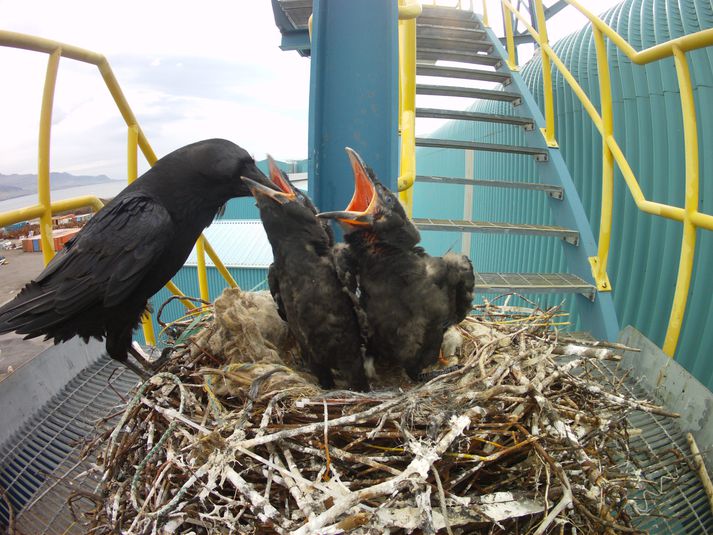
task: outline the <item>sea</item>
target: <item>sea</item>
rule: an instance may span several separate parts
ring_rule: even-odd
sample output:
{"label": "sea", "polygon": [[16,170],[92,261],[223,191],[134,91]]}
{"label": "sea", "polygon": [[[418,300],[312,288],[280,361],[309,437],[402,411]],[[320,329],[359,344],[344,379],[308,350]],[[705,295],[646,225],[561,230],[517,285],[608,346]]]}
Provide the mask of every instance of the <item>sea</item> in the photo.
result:
{"label": "sea", "polygon": [[[63,200],[79,196],[89,195],[93,195],[104,199],[113,197],[121,191],[128,183],[120,180],[112,180],[110,181],[83,186],[52,190],[51,195],[51,200]],[[11,210],[32,206],[38,204],[37,195],[33,194],[0,201],[0,213]]]}

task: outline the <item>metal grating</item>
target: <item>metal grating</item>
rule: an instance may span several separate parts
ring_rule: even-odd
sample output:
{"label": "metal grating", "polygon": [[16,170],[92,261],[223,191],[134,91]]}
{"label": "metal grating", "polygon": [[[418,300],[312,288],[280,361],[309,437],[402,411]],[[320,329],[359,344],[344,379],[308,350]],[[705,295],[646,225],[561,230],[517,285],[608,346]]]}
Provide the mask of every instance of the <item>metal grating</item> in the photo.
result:
{"label": "metal grating", "polygon": [[[689,465],[690,451],[685,436],[675,419],[641,412],[632,412],[628,418],[630,429],[640,430],[640,434],[630,439],[631,459],[627,462],[622,462],[622,466],[640,468],[642,481],[649,483],[637,494],[632,493],[631,497],[642,515],[637,519],[636,525],[645,532],[653,534],[682,535],[713,535],[713,514],[704,489],[693,467]],[[642,398],[651,398],[651,393],[636,383],[634,379],[628,377],[622,384],[625,393]],[[608,380],[620,380],[624,371],[617,366],[612,365],[602,371],[608,374]],[[711,445],[699,444],[703,448]]]}
{"label": "metal grating", "polygon": [[575,275],[564,273],[475,273],[475,287],[476,291],[488,293],[495,292],[506,292],[519,291],[529,293],[556,293],[569,292],[582,294],[592,300],[596,292],[596,288],[579,277]]}
{"label": "metal grating", "polygon": [[[121,398],[108,384],[123,394],[135,384],[135,376],[121,367],[111,376],[117,366],[106,357],[83,371],[27,425],[0,452],[0,476],[15,508],[25,507],[16,518],[16,532],[29,534],[84,533],[83,526],[74,521],[66,501],[70,493],[79,490],[94,492],[96,480],[84,473],[90,462],[78,462],[79,441],[92,432],[96,420],[107,415],[115,415],[120,408]],[[634,498],[636,505],[644,514],[638,521],[639,527],[653,534],[713,534],[713,518],[705,494],[696,476],[687,463],[682,461],[689,454],[686,441],[675,420],[642,413],[634,413],[629,417],[630,427],[641,431],[631,439],[631,458],[621,463],[642,469],[642,480],[651,482]],[[645,398],[646,392],[627,377],[624,388],[630,393]],[[604,371],[612,377],[622,377],[622,370],[613,368]],[[0,524],[7,523],[7,510],[0,504]]]}
{"label": "metal grating", "polygon": [[[83,440],[92,433],[98,420],[114,413],[123,402],[120,396],[129,391],[137,383],[137,376],[107,357],[103,357],[99,361],[83,370],[7,443],[0,450],[0,484],[14,512],[16,532],[29,534],[84,533],[83,529],[72,517],[67,501],[71,493],[78,490],[93,493],[97,482],[85,473],[94,459],[79,460]],[[7,504],[0,499],[0,527],[8,526],[10,517]]]}
{"label": "metal grating", "polygon": [[579,232],[555,226],[519,224],[500,222],[457,220],[424,218],[413,218],[413,221],[420,230],[439,230],[465,232],[496,233],[533,235],[537,235],[562,238],[573,244],[578,243]]}

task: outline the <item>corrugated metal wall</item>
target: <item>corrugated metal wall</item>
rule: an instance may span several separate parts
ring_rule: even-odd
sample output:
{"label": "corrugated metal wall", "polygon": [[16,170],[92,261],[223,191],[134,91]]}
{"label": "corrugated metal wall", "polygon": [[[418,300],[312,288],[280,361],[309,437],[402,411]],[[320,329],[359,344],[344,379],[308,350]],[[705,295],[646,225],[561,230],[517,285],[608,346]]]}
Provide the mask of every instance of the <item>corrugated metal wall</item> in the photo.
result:
{"label": "corrugated metal wall", "polygon": [[[612,46],[608,47],[611,70],[615,134],[648,200],[684,206],[684,157],[680,99],[673,60],[668,59],[646,66],[635,66]],[[682,224],[638,212],[620,174],[615,176],[615,198],[612,243],[608,269],[620,324],[634,326],[659,345],[663,343],[676,281],[682,231]],[[597,236],[601,196],[601,140],[593,124],[555,68],[554,72],[557,139]],[[710,0],[627,0],[605,14],[604,19],[638,50],[682,35],[713,27],[713,7]],[[713,234],[699,230],[694,273],[684,327],[676,357],[700,381],[713,389],[713,314],[710,307],[713,290]],[[474,262],[478,270],[533,270],[556,271],[564,268],[561,247],[556,241],[512,236],[474,236],[473,243]],[[694,82],[699,132],[701,177],[699,210],[713,215],[713,51],[706,49],[687,54]],[[473,218],[550,224],[545,198],[535,192],[476,188]],[[590,29],[586,28],[561,40],[553,47],[597,107],[599,96],[595,49]],[[535,165],[531,159],[516,156],[476,154],[476,177],[534,180]],[[520,134],[516,128],[485,124],[472,125],[451,123],[432,136],[516,144]],[[422,151],[418,153],[419,172],[427,167],[438,168],[440,173],[458,176],[458,167],[448,158]],[[540,57],[524,66],[521,72],[542,107]],[[507,112],[507,105],[479,101],[473,107],[474,111]],[[421,211],[421,186],[416,192],[417,208]]]}

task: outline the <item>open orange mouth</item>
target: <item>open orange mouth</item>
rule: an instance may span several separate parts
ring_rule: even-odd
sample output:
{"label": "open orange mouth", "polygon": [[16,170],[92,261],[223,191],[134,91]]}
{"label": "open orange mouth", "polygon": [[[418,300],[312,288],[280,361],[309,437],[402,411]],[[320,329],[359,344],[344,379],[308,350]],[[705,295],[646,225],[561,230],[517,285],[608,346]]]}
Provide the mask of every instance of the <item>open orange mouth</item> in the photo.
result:
{"label": "open orange mouth", "polygon": [[355,188],[353,197],[344,211],[325,212],[318,215],[320,217],[336,219],[343,223],[359,226],[370,226],[373,222],[373,215],[376,209],[377,203],[376,189],[367,171],[366,166],[361,157],[353,149],[346,147],[345,149],[349,157],[354,176]]}
{"label": "open orange mouth", "polygon": [[295,196],[294,191],[291,185],[285,177],[282,172],[277,165],[274,159],[268,154],[268,162],[270,178],[273,183],[285,194]]}

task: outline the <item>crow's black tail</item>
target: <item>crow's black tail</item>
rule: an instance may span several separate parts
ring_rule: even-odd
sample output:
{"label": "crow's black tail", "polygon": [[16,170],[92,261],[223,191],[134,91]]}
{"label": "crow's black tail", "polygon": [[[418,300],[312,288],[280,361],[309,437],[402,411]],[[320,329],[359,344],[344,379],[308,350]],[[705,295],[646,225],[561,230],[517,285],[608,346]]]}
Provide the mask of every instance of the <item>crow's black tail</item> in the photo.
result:
{"label": "crow's black tail", "polygon": [[62,317],[55,311],[54,302],[54,296],[55,290],[45,290],[37,283],[33,281],[26,285],[16,297],[0,308],[0,335],[13,331],[24,334],[29,338],[47,334],[50,329],[62,321]]}

